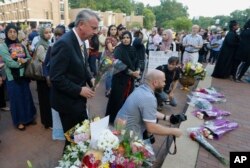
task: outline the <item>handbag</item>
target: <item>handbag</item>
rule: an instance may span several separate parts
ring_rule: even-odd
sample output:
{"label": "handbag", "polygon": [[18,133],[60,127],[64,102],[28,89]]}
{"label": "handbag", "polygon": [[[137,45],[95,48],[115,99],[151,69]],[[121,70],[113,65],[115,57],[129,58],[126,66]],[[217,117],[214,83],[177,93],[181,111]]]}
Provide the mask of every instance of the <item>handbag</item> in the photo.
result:
{"label": "handbag", "polygon": [[33,54],[32,60],[31,58],[27,63],[25,68],[25,72],[24,76],[33,80],[45,80],[45,77],[43,73],[43,64],[37,57],[36,50]]}

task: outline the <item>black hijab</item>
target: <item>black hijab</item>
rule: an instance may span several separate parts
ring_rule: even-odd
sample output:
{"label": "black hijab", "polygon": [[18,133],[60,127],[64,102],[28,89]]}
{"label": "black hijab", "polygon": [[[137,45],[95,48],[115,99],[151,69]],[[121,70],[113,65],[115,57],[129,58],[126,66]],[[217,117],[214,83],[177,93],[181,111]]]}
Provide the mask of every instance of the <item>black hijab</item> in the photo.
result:
{"label": "black hijab", "polygon": [[135,67],[136,62],[137,60],[136,51],[134,47],[132,45],[131,47],[132,40],[132,36],[130,32],[128,31],[124,31],[126,32],[123,32],[121,37],[123,38],[126,34],[127,35],[130,37],[130,44],[128,45],[126,45],[121,42],[121,43],[117,48],[115,51],[114,55],[115,57],[116,58],[120,60],[125,64],[129,67],[128,68],[134,71],[136,70]]}
{"label": "black hijab", "polygon": [[[10,25],[9,23],[5,29],[5,37],[6,35],[5,42],[8,47],[10,47],[8,46],[14,43],[18,43],[18,30],[16,26],[12,23],[10,23]],[[8,31],[11,29],[13,29],[17,32],[17,36],[16,40],[13,40],[9,39],[8,35]]]}

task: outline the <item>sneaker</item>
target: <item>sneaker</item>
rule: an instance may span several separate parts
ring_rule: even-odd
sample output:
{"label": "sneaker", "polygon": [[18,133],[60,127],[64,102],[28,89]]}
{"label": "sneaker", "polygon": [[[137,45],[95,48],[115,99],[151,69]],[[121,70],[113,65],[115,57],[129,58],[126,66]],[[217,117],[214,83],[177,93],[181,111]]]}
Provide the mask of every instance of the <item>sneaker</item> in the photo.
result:
{"label": "sneaker", "polygon": [[177,105],[177,103],[174,97],[172,100],[170,100],[169,104],[174,107],[178,106]]}

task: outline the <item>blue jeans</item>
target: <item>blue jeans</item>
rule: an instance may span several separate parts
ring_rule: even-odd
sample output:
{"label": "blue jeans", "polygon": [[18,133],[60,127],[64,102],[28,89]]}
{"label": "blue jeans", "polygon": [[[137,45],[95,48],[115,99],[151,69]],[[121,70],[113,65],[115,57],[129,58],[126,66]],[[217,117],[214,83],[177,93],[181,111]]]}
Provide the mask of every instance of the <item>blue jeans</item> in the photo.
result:
{"label": "blue jeans", "polygon": [[112,82],[112,70],[108,70],[106,73],[105,83],[106,89],[106,91],[110,91],[111,90]]}
{"label": "blue jeans", "polygon": [[97,58],[94,56],[89,56],[88,60],[91,72],[92,72],[94,77],[95,76],[97,75],[96,60]]}

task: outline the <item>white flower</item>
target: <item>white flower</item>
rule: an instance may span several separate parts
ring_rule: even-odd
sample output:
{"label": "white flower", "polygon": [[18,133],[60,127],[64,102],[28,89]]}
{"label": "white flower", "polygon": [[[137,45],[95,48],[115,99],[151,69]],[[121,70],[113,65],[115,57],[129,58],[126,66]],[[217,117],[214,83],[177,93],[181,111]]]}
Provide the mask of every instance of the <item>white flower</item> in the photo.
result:
{"label": "white flower", "polygon": [[73,165],[69,168],[80,168],[77,166]]}
{"label": "white flower", "polygon": [[119,144],[119,140],[118,137],[113,134],[110,130],[107,129],[103,131],[100,136],[97,142],[97,145],[98,149],[103,150],[103,151],[107,149],[107,148],[114,149],[112,148],[117,148]]}
{"label": "white flower", "polygon": [[74,165],[78,166],[75,168],[79,168],[80,165],[81,167],[81,162],[78,158],[74,163]]}

